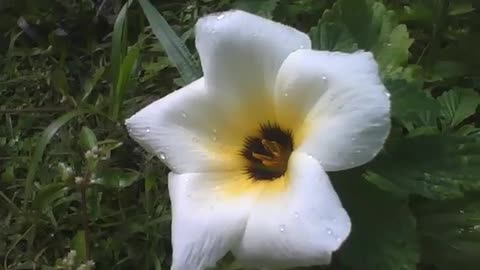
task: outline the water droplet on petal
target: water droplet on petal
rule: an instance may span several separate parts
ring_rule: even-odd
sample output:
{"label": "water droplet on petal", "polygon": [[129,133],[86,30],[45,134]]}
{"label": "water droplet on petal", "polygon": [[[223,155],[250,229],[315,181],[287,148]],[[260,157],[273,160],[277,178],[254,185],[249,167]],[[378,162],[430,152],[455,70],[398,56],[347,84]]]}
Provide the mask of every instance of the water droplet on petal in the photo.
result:
{"label": "water droplet on petal", "polygon": [[304,45],[300,45],[300,49],[304,49],[306,47]]}
{"label": "water droplet on petal", "polygon": [[338,242],[342,241],[341,240],[341,238],[337,236],[336,238],[335,236],[335,240]]}
{"label": "water droplet on petal", "polygon": [[217,20],[222,20],[225,16],[225,14],[221,14],[217,16]]}
{"label": "water droplet on petal", "polygon": [[326,228],[328,229],[326,230],[328,235],[332,235],[333,233],[333,232],[330,228]]}
{"label": "water droplet on petal", "polygon": [[187,116],[187,114],[183,111],[182,110],[181,114],[183,118],[186,118]]}
{"label": "water droplet on petal", "polygon": [[294,212],[294,216],[297,220],[299,217],[299,213],[298,212]]}
{"label": "water droplet on petal", "polygon": [[217,137],[216,136],[212,136],[212,141],[216,142],[217,141]]}
{"label": "water droplet on petal", "polygon": [[163,161],[167,160],[166,159],[166,156],[162,151],[159,155],[159,158]]}
{"label": "water droplet on petal", "polygon": [[146,128],[146,132],[149,133],[150,133],[151,129],[150,128]]}
{"label": "water droplet on petal", "polygon": [[215,129],[212,129],[213,134],[214,133],[217,133],[217,129],[213,128]]}
{"label": "water droplet on petal", "polygon": [[280,232],[284,232],[285,230],[285,225],[281,224],[283,225],[280,225]]}
{"label": "water droplet on petal", "polygon": [[283,96],[288,97],[289,93],[288,95],[288,92],[284,92]]}
{"label": "water droplet on petal", "polygon": [[385,92],[385,95],[388,97],[392,96],[391,95],[389,92]]}
{"label": "water droplet on petal", "polygon": [[200,140],[196,137],[193,137],[192,140],[192,142],[196,143]]}

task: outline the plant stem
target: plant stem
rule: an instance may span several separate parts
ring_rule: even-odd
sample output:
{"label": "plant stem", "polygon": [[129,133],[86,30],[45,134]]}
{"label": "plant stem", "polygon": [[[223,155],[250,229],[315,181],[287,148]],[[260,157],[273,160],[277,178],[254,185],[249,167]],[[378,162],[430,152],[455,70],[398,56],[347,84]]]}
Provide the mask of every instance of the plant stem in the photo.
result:
{"label": "plant stem", "polygon": [[91,259],[90,258],[90,243],[89,220],[88,216],[87,199],[87,189],[90,182],[90,177],[92,176],[88,172],[85,176],[83,183],[80,184],[81,202],[82,218],[82,224],[84,232],[85,252],[85,262],[86,262]]}

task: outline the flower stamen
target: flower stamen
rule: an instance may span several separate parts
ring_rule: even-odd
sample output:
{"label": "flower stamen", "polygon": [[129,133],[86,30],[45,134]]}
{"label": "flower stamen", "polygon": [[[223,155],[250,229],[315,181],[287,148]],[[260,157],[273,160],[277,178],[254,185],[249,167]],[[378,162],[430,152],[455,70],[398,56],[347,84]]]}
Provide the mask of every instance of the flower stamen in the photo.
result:
{"label": "flower stamen", "polygon": [[244,148],[241,153],[243,157],[247,160],[246,172],[252,179],[259,180],[273,180],[284,175],[287,169],[289,157],[293,149],[293,142],[291,132],[283,130],[279,126],[270,124],[261,125],[257,136],[250,136],[246,138]]}

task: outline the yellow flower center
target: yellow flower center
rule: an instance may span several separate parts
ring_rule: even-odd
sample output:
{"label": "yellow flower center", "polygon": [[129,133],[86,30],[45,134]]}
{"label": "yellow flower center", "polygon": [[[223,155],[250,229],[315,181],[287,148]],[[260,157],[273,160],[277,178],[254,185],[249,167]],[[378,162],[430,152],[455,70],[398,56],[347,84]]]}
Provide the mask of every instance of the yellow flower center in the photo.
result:
{"label": "yellow flower center", "polygon": [[261,125],[259,130],[255,136],[250,136],[245,139],[243,148],[241,154],[246,161],[245,171],[249,178],[256,180],[274,180],[284,175],[287,170],[289,158],[294,146],[291,131],[282,129],[278,125],[267,123],[268,124]]}

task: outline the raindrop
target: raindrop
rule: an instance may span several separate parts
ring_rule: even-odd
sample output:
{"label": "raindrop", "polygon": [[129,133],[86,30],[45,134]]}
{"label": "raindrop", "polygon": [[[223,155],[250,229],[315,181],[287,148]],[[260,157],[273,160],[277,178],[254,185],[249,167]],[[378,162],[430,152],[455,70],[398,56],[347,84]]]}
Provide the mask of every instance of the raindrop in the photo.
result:
{"label": "raindrop", "polygon": [[326,230],[328,235],[332,235],[333,233],[333,232],[330,228],[326,228],[328,229]]}
{"label": "raindrop", "polygon": [[357,140],[355,137],[352,137],[351,140],[353,142]]}
{"label": "raindrop", "polygon": [[335,240],[338,242],[342,241],[341,240],[341,238],[337,236],[336,238],[335,236]]}
{"label": "raindrop", "polygon": [[300,49],[304,49],[306,47],[304,45],[300,45]]}
{"label": "raindrop", "polygon": [[480,225],[475,225],[471,228],[474,230],[480,230]]}
{"label": "raindrop", "polygon": [[393,45],[391,43],[387,43],[386,45],[387,47],[391,47]]}
{"label": "raindrop", "polygon": [[159,155],[159,158],[163,161],[167,160],[166,159],[166,156],[162,151]]}
{"label": "raindrop", "polygon": [[146,128],[146,132],[149,133],[150,133],[151,129],[150,128]]}
{"label": "raindrop", "polygon": [[212,136],[212,139],[215,143],[217,141],[217,137],[216,136]]}
{"label": "raindrop", "polygon": [[284,95],[286,97],[288,97],[289,93],[288,95],[288,92],[284,92],[283,96]]}
{"label": "raindrop", "polygon": [[298,212],[294,212],[294,216],[297,220],[299,217],[299,213]]}
{"label": "raindrop", "polygon": [[355,150],[355,153],[361,153],[363,151],[359,150]]}
{"label": "raindrop", "polygon": [[389,92],[385,92],[385,95],[388,97],[392,96],[391,95]]}
{"label": "raindrop", "polygon": [[213,134],[214,133],[217,133],[217,129],[213,128],[215,129],[212,129]]}
{"label": "raindrop", "polygon": [[51,237],[53,238],[54,237],[54,233],[51,233],[50,236]]}
{"label": "raindrop", "polygon": [[217,16],[217,20],[222,20],[225,16],[225,14],[221,14]]}
{"label": "raindrop", "polygon": [[464,214],[465,213],[464,210],[459,210],[460,215],[461,214]]}
{"label": "raindrop", "polygon": [[183,118],[186,118],[187,116],[187,114],[183,111],[182,110],[181,114]]}
{"label": "raindrop", "polygon": [[285,225],[281,224],[283,225],[280,225],[280,232],[284,232],[285,230]]}
{"label": "raindrop", "polygon": [[220,185],[219,187],[218,185],[214,187],[214,190],[220,190]]}

